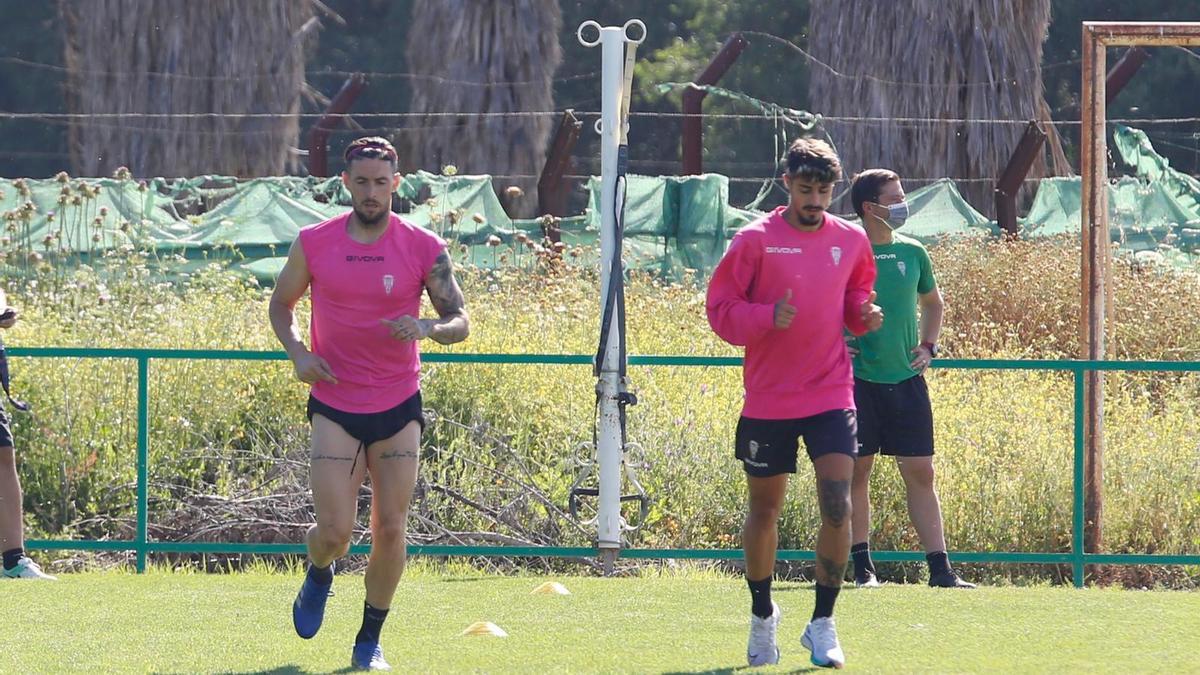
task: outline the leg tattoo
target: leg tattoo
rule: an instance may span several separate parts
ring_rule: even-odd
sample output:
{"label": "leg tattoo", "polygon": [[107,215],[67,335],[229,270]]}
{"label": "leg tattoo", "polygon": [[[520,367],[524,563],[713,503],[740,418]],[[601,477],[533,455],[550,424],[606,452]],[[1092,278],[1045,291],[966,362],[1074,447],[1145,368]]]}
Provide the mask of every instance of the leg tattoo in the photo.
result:
{"label": "leg tattoo", "polygon": [[[817,564],[819,568],[825,575],[825,579],[824,584],[832,587],[839,587],[845,575],[846,562],[838,563],[829,558],[818,554],[817,557]],[[819,574],[818,581],[820,581]]]}
{"label": "leg tattoo", "polygon": [[841,528],[848,515],[850,480],[833,480],[819,479],[818,488],[821,513],[829,524],[836,528]]}

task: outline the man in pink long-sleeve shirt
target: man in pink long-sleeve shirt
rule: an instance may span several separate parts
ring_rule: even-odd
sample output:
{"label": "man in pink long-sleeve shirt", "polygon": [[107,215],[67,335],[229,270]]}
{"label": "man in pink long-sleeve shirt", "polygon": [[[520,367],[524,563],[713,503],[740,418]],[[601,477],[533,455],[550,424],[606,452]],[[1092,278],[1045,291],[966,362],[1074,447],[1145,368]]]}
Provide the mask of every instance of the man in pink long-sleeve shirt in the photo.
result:
{"label": "man in pink long-sleeve shirt", "polygon": [[[307,411],[312,427],[311,484],[317,523],[306,534],[309,562],[305,579],[293,604],[293,624],[300,638],[313,638],[322,624],[326,600],[331,593],[334,561],[347,553],[355,523],[359,488],[369,472],[372,484],[371,551],[365,577],[363,619],[352,650],[351,664],[355,669],[389,670],[379,645],[380,633],[405,565],[406,518],[418,471],[420,437],[424,424],[419,383],[419,340],[428,338],[445,345],[465,340],[470,328],[463,295],[454,276],[445,242],[430,231],[406,222],[391,212],[391,198],[399,183],[396,151],[385,138],[367,137],[354,140],[346,150],[342,180],[352,199],[352,211],[301,230],[277,279],[269,309],[272,328],[293,362],[298,379],[312,385]],[[295,322],[294,307],[308,289],[312,299],[311,350],[305,346]],[[439,319],[418,318],[422,293],[427,293]]]}
{"label": "man in pink long-sleeve shirt", "polygon": [[783,181],[789,191],[789,203],[739,231],[713,274],[706,301],[709,324],[723,340],[745,348],[744,375],[745,399],[736,434],[735,453],[747,474],[750,508],[743,529],[747,581],[752,595],[752,615],[747,657],[751,667],[779,662],[775,633],[782,612],[769,596],[777,546],[777,522],[786,492],[788,474],[797,472],[798,441],[802,436],[816,476],[822,523],[816,543],[816,607],[802,638],[814,665],[841,668],[845,661],[831,614],[844,576],[850,548],[850,488],[857,448],[852,365],[843,339],[843,328],[857,335],[880,328],[883,318],[873,290],[876,271],[870,243],[863,230],[826,212],[842,167],[831,146],[820,140],[800,138],[789,147]]}

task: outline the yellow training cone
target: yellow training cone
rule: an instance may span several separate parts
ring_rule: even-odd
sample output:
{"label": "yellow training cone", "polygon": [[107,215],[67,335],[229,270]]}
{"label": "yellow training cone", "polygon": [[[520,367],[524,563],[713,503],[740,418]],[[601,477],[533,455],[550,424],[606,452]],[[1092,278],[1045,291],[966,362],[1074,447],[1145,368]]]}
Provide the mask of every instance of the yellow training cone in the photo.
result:
{"label": "yellow training cone", "polygon": [[466,636],[480,636],[507,637],[507,633],[500,627],[490,622],[481,621],[473,623],[464,630],[461,635]]}
{"label": "yellow training cone", "polygon": [[558,582],[546,582],[533,589],[532,594],[566,595],[570,595],[570,591],[562,584]]}

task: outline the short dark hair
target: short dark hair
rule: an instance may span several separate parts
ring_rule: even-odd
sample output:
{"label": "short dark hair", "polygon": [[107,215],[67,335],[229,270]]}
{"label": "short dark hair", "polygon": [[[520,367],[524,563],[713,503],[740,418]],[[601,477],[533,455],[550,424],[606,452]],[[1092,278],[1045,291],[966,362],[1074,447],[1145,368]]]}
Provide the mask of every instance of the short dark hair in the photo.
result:
{"label": "short dark hair", "polygon": [[374,136],[357,138],[348,145],[343,155],[347,170],[352,162],[357,159],[376,159],[388,161],[394,169],[398,161],[398,156],[394,147],[387,139],[381,137]]}
{"label": "short dark hair", "polygon": [[852,205],[855,212],[860,218],[864,216],[863,203],[868,202],[877,203],[883,187],[890,182],[900,180],[900,176],[895,172],[887,169],[868,169],[857,174],[852,179],[850,192]]}
{"label": "short dark hair", "polygon": [[786,174],[791,178],[802,178],[822,183],[835,183],[840,179],[842,170],[840,161],[832,147],[824,140],[802,137],[796,139],[790,146],[784,159]]}

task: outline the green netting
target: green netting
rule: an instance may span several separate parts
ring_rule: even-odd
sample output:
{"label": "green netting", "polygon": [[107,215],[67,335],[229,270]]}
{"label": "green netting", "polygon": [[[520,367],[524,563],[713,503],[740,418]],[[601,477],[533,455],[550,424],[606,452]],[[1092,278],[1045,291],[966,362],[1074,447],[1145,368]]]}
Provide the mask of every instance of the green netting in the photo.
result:
{"label": "green netting", "polygon": [[906,194],[911,213],[903,228],[903,233],[928,244],[947,236],[963,236],[978,237],[991,235],[999,231],[994,223],[970,205],[961,195],[956,185],[950,179],[941,179]]}
{"label": "green netting", "polygon": [[[628,176],[624,216],[625,239],[636,266],[659,269],[667,273],[688,269],[704,272],[712,269],[723,254],[727,239],[754,216],[728,204],[728,177],[715,174],[705,174],[700,176],[670,177]],[[587,185],[590,193],[589,206],[583,224],[585,232],[597,238],[600,224],[600,179],[593,177]]]}
{"label": "green netting", "polygon": [[1153,147],[1145,133],[1119,124],[1114,131],[1114,146],[1125,163],[1134,169],[1138,177],[1162,185],[1164,193],[1183,211],[1188,214],[1193,221],[1200,217],[1200,180],[1171,168],[1168,160],[1154,151]]}
{"label": "green netting", "polygon": [[[1122,249],[1134,253],[1155,251],[1177,263],[1192,264],[1181,256],[1189,256],[1200,250],[1200,182],[1171,168],[1168,161],[1156,153],[1143,132],[1118,125],[1114,133],[1114,146],[1123,161],[1136,172],[1137,177],[1123,177],[1108,184],[1108,212],[1113,241]],[[1080,178],[1050,178],[1041,181],[1028,216],[1021,221],[1025,236],[1041,236],[1079,232],[1082,184]]]}
{"label": "green netting", "polygon": [[[1114,241],[1131,250],[1143,250],[1170,241],[1169,235],[1178,236],[1186,228],[1200,226],[1194,215],[1184,210],[1178,200],[1168,193],[1166,186],[1162,182],[1148,183],[1138,178],[1123,177],[1108,185],[1108,202],[1109,222]],[[1028,216],[1022,222],[1023,233],[1029,236],[1045,236],[1066,233],[1079,233],[1081,226],[1081,178],[1049,178],[1041,182]]]}
{"label": "green netting", "polygon": [[[349,197],[339,178],[276,177],[240,182],[230,177],[204,176],[187,179],[138,181],[118,178],[19,180],[0,184],[0,210],[6,219],[3,246],[5,272],[13,272],[33,251],[50,258],[88,259],[121,246],[149,246],[199,263],[217,254],[266,282],[274,278],[298,229],[346,211]],[[687,269],[707,274],[721,257],[731,234],[762,212],[730,206],[728,177],[707,174],[683,177],[628,176],[625,222],[628,265],[680,277]],[[410,219],[450,240],[456,261],[481,266],[531,266],[537,263],[544,231],[541,219],[512,219],[505,213],[488,176],[447,176],[420,172],[404,177],[396,194]],[[1121,178],[1108,187],[1113,239],[1127,250],[1186,254],[1200,249],[1200,182],[1171,168],[1139,130],[1117,127],[1114,144],[1122,159],[1137,171],[1138,178]],[[969,205],[950,179],[943,179],[909,193],[911,216],[903,232],[928,243],[947,236],[989,236],[998,232],[996,225]],[[1032,237],[1079,232],[1080,179],[1052,178],[1041,181],[1028,216],[1022,219],[1023,235]],[[589,209],[558,222],[571,264],[595,265],[598,252],[600,180],[593,177],[586,186],[590,192]]]}
{"label": "green netting", "polygon": [[[413,202],[414,206],[406,216],[412,222],[442,233],[450,232],[453,238],[467,244],[484,243],[490,235],[506,236],[513,234],[513,222],[504,210],[496,194],[489,176],[441,176],[421,171],[404,177],[396,195]],[[453,223],[451,213],[456,211],[462,215]],[[348,204],[348,194],[343,201]]]}

